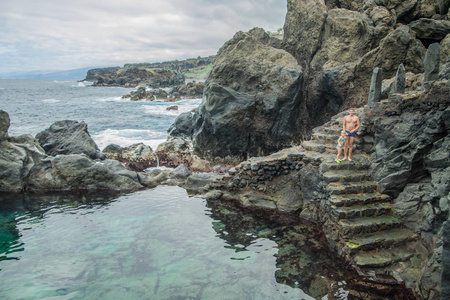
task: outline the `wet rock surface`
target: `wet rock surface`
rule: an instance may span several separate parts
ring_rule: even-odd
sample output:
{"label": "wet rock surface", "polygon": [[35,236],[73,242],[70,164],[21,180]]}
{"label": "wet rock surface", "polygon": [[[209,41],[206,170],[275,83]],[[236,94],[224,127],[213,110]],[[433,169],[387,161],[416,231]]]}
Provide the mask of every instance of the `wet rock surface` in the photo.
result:
{"label": "wet rock surface", "polygon": [[87,123],[69,120],[55,122],[47,129],[37,134],[36,137],[42,147],[48,155],[55,156],[61,154],[84,154],[93,159],[103,159],[105,158],[89,134],[87,128],[88,128]]}
{"label": "wet rock surface", "polygon": [[277,282],[300,288],[307,294],[317,299],[325,297],[340,299],[342,297],[350,299],[416,299],[403,285],[395,285],[389,286],[367,282],[361,277],[336,253],[328,250],[328,243],[322,230],[317,224],[301,219],[298,215],[260,208],[249,208],[241,206],[234,201],[208,201],[208,206],[212,211],[211,217],[217,221],[212,224],[220,238],[226,240],[229,245],[238,251],[243,251],[258,239],[269,239],[277,242],[278,252],[276,256],[276,264],[278,269],[274,274]]}
{"label": "wet rock surface", "polygon": [[205,101],[194,113],[192,125],[193,130],[192,137],[194,152],[201,157],[209,159],[231,157],[241,158],[258,155],[266,154],[288,144],[295,131],[295,116],[301,100],[297,97],[298,91],[302,85],[303,75],[302,70],[292,55],[283,50],[272,47],[274,40],[261,29],[254,29],[247,33],[239,32],[219,50],[212,70],[206,83],[204,97]]}
{"label": "wet rock surface", "polygon": [[[0,110],[0,146],[0,192],[9,193],[34,192],[75,192],[79,191],[92,192],[116,193],[133,191],[162,184],[185,186],[189,178],[193,176],[192,181],[198,176],[191,173],[183,163],[175,169],[157,170],[150,173],[141,171],[156,164],[156,158],[151,148],[142,144],[137,144],[123,148],[112,145],[108,147],[106,153],[113,159],[105,159],[103,154],[99,155],[98,148],[89,135],[86,124],[73,121],[64,121],[55,123],[47,130],[38,134],[42,145],[47,148],[48,154],[35,138],[30,135],[24,135],[16,137],[9,137],[8,130],[10,121],[9,116],[6,112]],[[203,191],[205,186],[216,180],[217,174],[213,174],[194,184],[189,185],[192,192]]]}
{"label": "wet rock surface", "polygon": [[153,151],[151,147],[142,143],[138,143],[125,147],[121,147],[117,145],[111,144],[104,149],[102,151],[106,158],[120,161],[128,170],[134,171],[141,172],[148,168],[157,166],[157,158]]}

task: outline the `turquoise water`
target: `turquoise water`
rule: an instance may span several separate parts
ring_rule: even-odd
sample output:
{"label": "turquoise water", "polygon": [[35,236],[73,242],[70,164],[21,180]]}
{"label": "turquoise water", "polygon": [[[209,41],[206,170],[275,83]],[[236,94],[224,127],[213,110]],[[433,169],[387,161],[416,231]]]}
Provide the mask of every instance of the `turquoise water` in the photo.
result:
{"label": "turquoise water", "polygon": [[[379,296],[340,258],[330,250],[324,236],[318,227],[295,216],[273,211],[248,210],[228,202],[207,202],[202,198],[189,196],[183,188],[161,186],[153,189],[120,196],[68,195],[0,195],[0,299],[257,299],[369,299],[403,299],[393,297],[395,290]],[[165,109],[174,103],[124,100],[120,97],[132,90],[121,88],[93,87],[73,81],[26,80],[0,80],[0,108],[8,112],[11,118],[10,135],[35,134],[43,130],[56,121],[67,119],[87,122],[90,133],[101,149],[111,143],[127,146],[142,141],[153,148],[167,137],[167,130],[179,113],[192,110],[202,99],[187,100],[176,103],[180,109],[174,112]]]}
{"label": "turquoise water", "polygon": [[[182,188],[161,186],[156,188],[118,197],[100,198],[81,196],[3,196],[0,202],[0,234],[1,238],[0,259],[0,299],[314,299],[305,292],[325,295],[329,292],[327,286],[334,282],[338,287],[341,274],[331,269],[339,269],[327,250],[318,246],[307,249],[308,231],[306,226],[301,226],[303,233],[295,237],[297,245],[282,245],[288,240],[282,235],[294,235],[293,225],[283,225],[280,217],[273,217],[269,220],[241,212],[237,209],[210,207],[203,198],[189,197]],[[347,293],[342,289],[338,294],[343,296]]]}

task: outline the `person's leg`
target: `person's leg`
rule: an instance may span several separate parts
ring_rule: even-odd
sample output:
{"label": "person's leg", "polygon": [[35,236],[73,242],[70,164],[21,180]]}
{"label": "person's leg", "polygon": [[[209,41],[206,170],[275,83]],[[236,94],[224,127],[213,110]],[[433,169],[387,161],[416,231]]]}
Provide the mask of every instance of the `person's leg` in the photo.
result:
{"label": "person's leg", "polygon": [[346,160],[347,158],[348,145],[349,141],[349,137],[347,136],[345,136],[344,147],[343,145],[344,149],[344,158],[341,160]]}
{"label": "person's leg", "polygon": [[337,151],[338,151],[336,158],[336,161],[339,160],[342,152],[342,147],[337,147]]}
{"label": "person's leg", "polygon": [[355,138],[353,137],[349,137],[349,141],[348,156],[348,160],[351,161],[352,161],[351,157],[352,153],[353,143]]}

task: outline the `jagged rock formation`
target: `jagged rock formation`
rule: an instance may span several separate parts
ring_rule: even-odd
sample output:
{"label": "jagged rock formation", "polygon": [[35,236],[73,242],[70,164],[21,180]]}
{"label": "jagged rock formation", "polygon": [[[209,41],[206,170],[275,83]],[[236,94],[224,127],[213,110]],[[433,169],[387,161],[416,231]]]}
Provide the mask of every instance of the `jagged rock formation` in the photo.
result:
{"label": "jagged rock formation", "polygon": [[[205,158],[232,156],[242,157],[268,154],[307,137],[311,129],[329,120],[331,116],[348,107],[360,107],[366,103],[372,71],[376,66],[382,69],[383,79],[389,80],[395,75],[400,64],[404,64],[406,76],[406,90],[413,90],[422,83],[424,68],[423,62],[426,50],[430,44],[437,42],[441,44],[441,79],[449,78],[449,37],[448,1],[438,2],[421,0],[399,1],[367,0],[363,1],[303,0],[287,0],[288,8],[282,41],[271,38],[260,29],[255,29],[247,33],[239,32],[219,50],[213,69],[208,79],[203,103],[196,113],[193,122],[193,147],[198,155]],[[298,64],[285,65],[282,61],[275,59],[276,55],[293,56]],[[218,98],[226,109],[212,109]],[[267,70],[281,68],[273,74]],[[298,74],[280,70],[295,70]],[[286,84],[278,83],[286,80]]]}
{"label": "jagged rock formation", "polygon": [[142,143],[138,143],[130,146],[124,147],[120,147],[119,145],[113,144],[108,145],[105,149],[102,150],[103,154],[109,159],[117,160],[123,164],[125,168],[132,171],[141,172],[146,170],[148,168],[157,166],[157,158],[151,147]]}
{"label": "jagged rock formation", "polygon": [[450,190],[448,148],[450,101],[450,83],[446,81],[427,84],[424,90],[402,94],[393,94],[389,99],[376,103],[372,110],[360,108],[357,112],[361,119],[362,126],[354,148],[353,162],[335,163],[336,141],[342,128],[343,113],[336,115],[332,120],[313,130],[309,140],[296,147],[289,148],[265,157],[253,158],[229,170],[222,183],[211,186],[223,199],[237,199],[246,206],[258,206],[290,211],[299,211],[302,216],[321,222],[331,245],[342,255],[363,275],[372,281],[387,284],[398,282],[404,283],[419,299],[439,299],[442,267],[441,263],[443,247],[443,224],[449,218]]}
{"label": "jagged rock formation", "polygon": [[121,68],[116,71],[100,73],[101,72],[88,76],[94,82],[93,86],[114,86],[135,87],[139,85],[146,85],[151,87],[170,86],[184,84],[185,78],[183,74],[178,71],[155,69],[149,69],[139,68],[132,66],[133,67]]}
{"label": "jagged rock formation", "polygon": [[277,42],[260,29],[255,29],[248,33],[239,32],[218,51],[213,69],[206,83],[204,102],[196,111],[193,117],[193,132],[192,136],[195,153],[205,158],[212,159],[219,157],[223,158],[228,156],[241,158],[268,153],[272,152],[289,143],[294,131],[294,119],[299,110],[297,97],[303,82],[303,73],[293,56],[283,50],[271,47]]}
{"label": "jagged rock formation", "polygon": [[61,154],[85,154],[92,159],[104,159],[104,156],[91,137],[88,132],[86,123],[68,120],[56,122],[47,129],[37,134],[36,137],[42,147],[48,155],[55,156]]}
{"label": "jagged rock formation", "polygon": [[212,64],[214,61],[214,55],[207,57],[201,57],[188,59],[181,61],[172,61],[157,63],[147,63],[125,64],[123,68],[117,67],[102,68],[92,69],[88,71],[85,80],[94,82],[94,85],[105,86],[118,86],[135,87],[139,85],[147,85],[151,87],[170,86],[174,86],[184,84],[185,80],[185,73],[189,72],[193,69]]}
{"label": "jagged rock formation", "polygon": [[[118,160],[110,159],[104,159],[104,154],[98,155],[97,147],[90,137],[85,124],[72,121],[58,122],[49,127],[53,130],[47,130],[38,134],[42,139],[43,146],[47,148],[48,154],[34,137],[26,134],[16,137],[9,137],[8,132],[10,121],[8,113],[0,110],[0,193],[43,192],[126,192],[134,191],[147,187],[153,187],[159,184],[179,185],[195,192],[203,190],[205,185],[215,180],[216,175],[212,174],[208,176],[193,174],[183,165],[173,170],[157,171],[150,173],[130,171],[123,166]],[[107,153],[124,161],[128,168],[141,169],[155,162],[155,157],[150,148],[140,143],[131,147]],[[74,144],[70,144],[66,142],[71,140]]]}
{"label": "jagged rock formation", "polygon": [[204,82],[198,82],[193,81],[185,84],[174,86],[171,90],[167,92],[162,89],[153,89],[147,90],[145,87],[141,86],[135,91],[133,91],[126,95],[122,96],[122,98],[128,98],[133,101],[140,100],[148,100],[152,101],[161,99],[169,102],[172,101],[177,101],[183,99],[187,99],[200,98],[202,97],[205,86]]}

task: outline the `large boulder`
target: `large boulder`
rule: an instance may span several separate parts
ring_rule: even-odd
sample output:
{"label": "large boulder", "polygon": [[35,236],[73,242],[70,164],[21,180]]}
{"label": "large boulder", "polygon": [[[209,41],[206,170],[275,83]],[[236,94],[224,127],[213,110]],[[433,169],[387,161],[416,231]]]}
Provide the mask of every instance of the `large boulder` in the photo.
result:
{"label": "large boulder", "polygon": [[91,137],[87,129],[87,124],[83,122],[65,120],[56,122],[47,129],[37,134],[36,138],[48,155],[54,156],[62,154],[84,154],[93,159],[103,159],[105,158]]}
{"label": "large boulder", "polygon": [[[297,130],[296,123],[302,100],[298,95],[303,82],[303,73],[293,56],[285,51],[269,46],[272,40],[265,32],[259,29],[254,29],[247,33],[239,32],[218,51],[215,63],[206,84],[203,103],[196,110],[193,117],[193,142],[194,152],[204,158],[213,159],[217,157],[243,157],[266,154],[289,144],[294,137]],[[178,119],[175,123],[181,123]]]}
{"label": "large boulder", "polygon": [[450,21],[446,20],[441,20],[427,19],[423,18],[416,21],[410,23],[409,25],[414,32],[416,32],[418,38],[425,39],[440,41],[447,35],[450,33]]}
{"label": "large boulder", "polygon": [[[32,192],[79,191],[112,191],[117,192],[134,191],[148,185],[152,186],[153,182],[146,173],[139,173],[126,170],[117,160],[94,160],[85,153],[73,154],[59,154],[55,156],[49,156],[40,145],[37,139],[27,134],[16,137],[9,137],[7,130],[9,126],[9,116],[6,112],[0,111],[0,131],[3,137],[8,137],[0,140],[0,192],[9,192],[16,193],[25,191]],[[72,150],[85,148],[72,148],[66,143],[67,148]],[[61,126],[62,132],[67,127]]]}
{"label": "large boulder", "polygon": [[157,158],[151,147],[142,143],[138,143],[130,146],[125,147],[121,147],[117,145],[113,144],[108,145],[102,152],[105,154],[106,158],[120,161],[129,170],[138,172],[143,171],[148,168],[153,167],[157,165]]}
{"label": "large boulder", "polygon": [[5,111],[1,110],[0,111],[0,142],[6,140],[8,137],[8,130],[10,126],[10,120],[9,116]]}
{"label": "large boulder", "polygon": [[23,135],[18,137],[12,137],[7,140],[0,141],[0,192],[20,192],[24,190],[31,169],[42,160],[46,158],[47,156],[37,141],[30,135]]}
{"label": "large boulder", "polygon": [[118,162],[110,161],[96,162],[84,155],[80,154],[70,154],[68,155],[59,155],[45,159],[31,169],[26,184],[26,190],[31,191],[68,191],[72,190],[83,191],[112,191],[117,192],[130,191],[134,191],[143,187],[140,183],[136,172],[127,171],[122,165],[121,169]]}
{"label": "large boulder", "polygon": [[169,135],[175,137],[183,138],[187,138],[191,139],[192,138],[193,130],[193,113],[189,112],[185,112],[185,113],[180,114],[176,119],[174,123],[172,124],[168,130]]}

